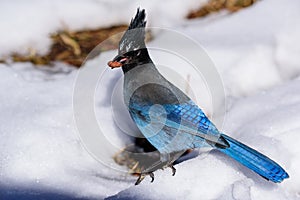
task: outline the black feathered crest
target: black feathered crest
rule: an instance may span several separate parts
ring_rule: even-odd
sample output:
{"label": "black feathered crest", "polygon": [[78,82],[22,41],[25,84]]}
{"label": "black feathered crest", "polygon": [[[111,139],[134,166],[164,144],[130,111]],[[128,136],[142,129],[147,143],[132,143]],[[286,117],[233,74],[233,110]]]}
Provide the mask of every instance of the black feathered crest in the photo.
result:
{"label": "black feathered crest", "polygon": [[145,29],[146,23],[145,19],[146,15],[144,9],[140,10],[138,7],[135,17],[132,19],[128,29],[124,34],[119,44],[119,55],[121,55],[125,53],[139,49],[145,48],[145,41],[144,43],[145,37]]}

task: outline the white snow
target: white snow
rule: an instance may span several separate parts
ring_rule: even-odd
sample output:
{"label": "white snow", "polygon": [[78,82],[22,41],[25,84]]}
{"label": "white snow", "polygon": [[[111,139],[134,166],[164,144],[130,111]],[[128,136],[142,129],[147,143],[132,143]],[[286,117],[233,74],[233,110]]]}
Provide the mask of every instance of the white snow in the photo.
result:
{"label": "white snow", "polygon": [[[34,189],[50,191],[60,194],[70,194],[73,198],[79,197],[103,199],[107,197],[116,198],[155,199],[300,199],[300,193],[300,150],[298,146],[300,127],[300,58],[300,26],[298,22],[300,15],[300,2],[294,1],[267,0],[258,2],[253,6],[233,14],[225,13],[191,21],[183,21],[183,16],[198,5],[199,1],[152,1],[97,1],[29,1],[1,1],[0,24],[1,28],[0,55],[7,55],[13,51],[24,53],[31,47],[41,53],[46,52],[49,46],[48,34],[64,28],[75,30],[129,22],[139,4],[147,10],[149,24],[172,28],[191,37],[201,44],[215,63],[224,82],[227,105],[224,126],[219,128],[229,135],[262,152],[282,165],[291,177],[279,184],[269,182],[232,160],[218,152],[203,153],[195,158],[176,165],[177,173],[173,178],[170,169],[160,170],[155,173],[155,180],[153,184],[148,177],[138,186],[133,186],[134,177],[108,167],[99,162],[83,147],[75,125],[72,102],[73,88],[78,74],[78,70],[60,63],[55,63],[54,68],[38,68],[29,63],[18,63],[0,64],[0,200],[5,193],[1,188],[18,188],[23,191]],[[105,131],[105,136],[116,146],[128,144],[117,136],[123,133],[118,127],[129,132],[133,129],[128,124],[132,123],[125,112],[116,107],[111,111],[110,104],[112,100],[110,93],[119,91],[110,85],[118,82],[122,75],[120,70],[107,70],[103,79],[96,92],[95,114]],[[116,52],[110,51],[86,63],[86,67],[104,67],[108,59],[113,58]],[[209,96],[203,101],[197,101],[207,113],[212,114]],[[153,61],[163,64],[168,63],[170,59],[153,52]],[[196,81],[192,78],[190,84],[196,98],[201,95]],[[172,59],[172,66],[177,67],[176,72],[186,79],[186,73]],[[157,38],[150,45],[160,44],[158,31]],[[105,158],[113,162],[111,156],[116,152],[112,152]]]}
{"label": "white snow", "polygon": [[267,0],[253,5],[253,6],[238,13],[229,15],[221,18],[211,17],[207,19],[190,22],[190,26],[176,29],[183,32],[196,39],[202,45],[206,48],[222,75],[229,96],[243,96],[255,93],[255,91],[267,89],[275,85],[279,84],[284,80],[296,77],[300,74],[299,58],[300,44],[300,38],[299,36],[300,26],[295,20],[299,18],[299,14],[300,2],[290,1],[283,2],[276,0]]}

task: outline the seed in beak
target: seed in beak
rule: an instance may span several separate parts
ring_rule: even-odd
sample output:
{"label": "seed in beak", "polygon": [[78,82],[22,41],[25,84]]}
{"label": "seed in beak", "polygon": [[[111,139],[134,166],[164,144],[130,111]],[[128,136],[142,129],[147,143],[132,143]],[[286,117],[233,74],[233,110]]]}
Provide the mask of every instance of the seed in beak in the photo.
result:
{"label": "seed in beak", "polygon": [[122,66],[122,63],[115,61],[109,61],[108,64],[108,66],[112,68],[113,70],[113,68],[117,68]]}

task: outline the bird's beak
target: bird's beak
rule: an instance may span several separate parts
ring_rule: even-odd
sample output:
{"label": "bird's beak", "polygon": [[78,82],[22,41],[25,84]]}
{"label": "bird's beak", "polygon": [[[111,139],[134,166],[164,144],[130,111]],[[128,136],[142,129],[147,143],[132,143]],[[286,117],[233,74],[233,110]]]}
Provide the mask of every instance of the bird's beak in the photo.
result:
{"label": "bird's beak", "polygon": [[112,61],[110,61],[107,63],[110,68],[111,66],[111,69],[116,68],[124,66],[123,65],[127,60],[127,58],[125,57],[121,58],[120,56],[116,56]]}

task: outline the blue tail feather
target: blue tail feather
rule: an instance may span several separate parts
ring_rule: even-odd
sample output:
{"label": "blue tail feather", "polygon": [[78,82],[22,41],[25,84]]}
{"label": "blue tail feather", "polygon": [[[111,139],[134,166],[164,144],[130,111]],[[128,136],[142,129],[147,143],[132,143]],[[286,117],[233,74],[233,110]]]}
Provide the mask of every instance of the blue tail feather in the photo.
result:
{"label": "blue tail feather", "polygon": [[289,177],[289,176],[285,170],[278,164],[269,158],[255,150],[230,137],[224,134],[220,135],[229,143],[230,147],[225,149],[217,149],[220,151],[231,157],[242,164],[268,180],[278,183]]}

